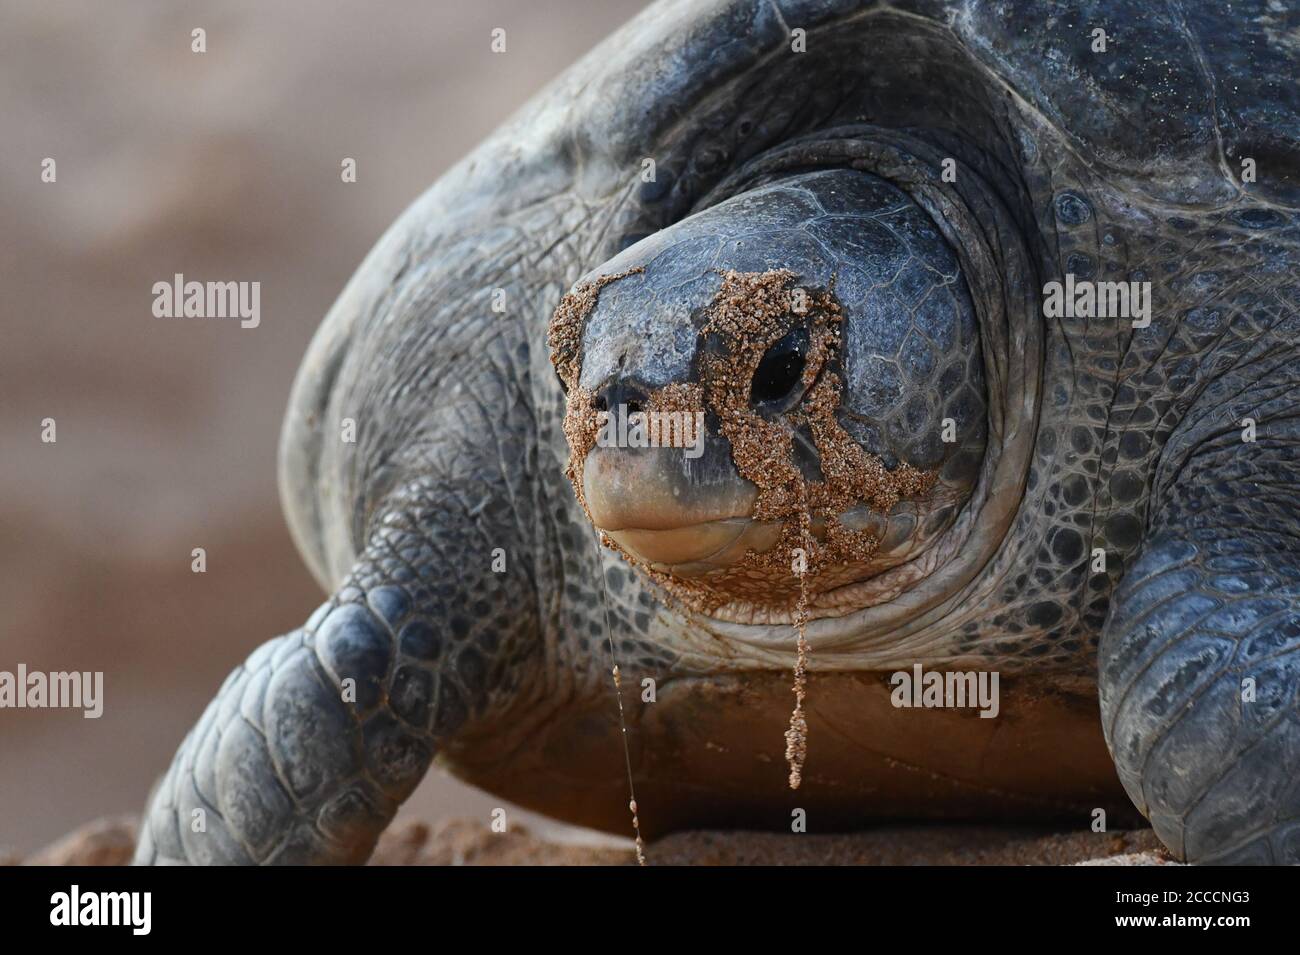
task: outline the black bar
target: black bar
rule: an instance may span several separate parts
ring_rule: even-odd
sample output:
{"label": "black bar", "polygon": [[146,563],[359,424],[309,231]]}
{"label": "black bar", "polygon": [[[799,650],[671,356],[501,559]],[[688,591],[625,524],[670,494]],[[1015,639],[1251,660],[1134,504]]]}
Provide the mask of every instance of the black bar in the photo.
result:
{"label": "black bar", "polygon": [[[885,939],[1040,939],[1074,940],[1086,937],[1177,938],[1193,932],[1227,940],[1255,929],[1285,931],[1293,915],[1296,877],[1290,869],[1159,867],[675,868],[517,868],[208,869],[0,868],[0,926],[8,941],[35,935],[115,938],[131,945],[146,938],[207,945],[225,940],[280,945],[297,953],[308,943],[414,944],[500,947],[513,931],[536,944],[590,947],[643,932],[645,945],[693,944],[695,936],[733,941],[755,933],[764,942],[801,925],[809,942],[846,930],[854,948],[869,948]],[[88,892],[149,892],[149,934],[135,935],[132,926],[52,926],[56,892],[69,896],[75,884],[83,906]]]}

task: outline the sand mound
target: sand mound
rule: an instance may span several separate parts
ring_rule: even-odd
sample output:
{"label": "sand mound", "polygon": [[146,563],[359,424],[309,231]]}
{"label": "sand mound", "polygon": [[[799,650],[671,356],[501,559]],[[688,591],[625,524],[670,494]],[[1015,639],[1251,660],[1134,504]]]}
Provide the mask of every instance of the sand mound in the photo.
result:
{"label": "sand mound", "polygon": [[[1056,833],[992,826],[893,826],[860,833],[826,835],[707,831],[676,833],[648,846],[649,864],[666,865],[1157,865],[1172,864],[1150,829],[1101,833]],[[434,826],[419,822],[404,823],[384,834],[370,864],[381,865],[631,865],[635,860],[632,846],[556,844],[537,838],[519,825],[507,833],[495,833],[479,820],[451,819]],[[135,819],[120,818],[93,821],[25,859],[0,852],[0,863],[38,865],[120,865],[129,862],[135,842]]]}

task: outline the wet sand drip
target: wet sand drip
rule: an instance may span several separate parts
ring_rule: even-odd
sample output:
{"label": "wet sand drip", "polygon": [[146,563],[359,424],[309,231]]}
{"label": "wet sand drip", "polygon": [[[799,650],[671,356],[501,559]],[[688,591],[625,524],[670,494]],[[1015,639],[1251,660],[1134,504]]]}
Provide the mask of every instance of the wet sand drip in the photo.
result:
{"label": "wet sand drip", "polygon": [[[791,568],[799,580],[799,598],[794,611],[794,625],[797,636],[796,650],[797,654],[794,670],[792,691],[796,700],[785,736],[787,763],[789,767],[788,785],[791,790],[797,790],[801,786],[803,769],[808,749],[808,728],[804,708],[807,691],[809,645],[806,638],[806,627],[808,612],[806,550],[802,554],[791,552]],[[801,514],[801,536],[806,543],[809,538],[810,514],[805,506]]]}

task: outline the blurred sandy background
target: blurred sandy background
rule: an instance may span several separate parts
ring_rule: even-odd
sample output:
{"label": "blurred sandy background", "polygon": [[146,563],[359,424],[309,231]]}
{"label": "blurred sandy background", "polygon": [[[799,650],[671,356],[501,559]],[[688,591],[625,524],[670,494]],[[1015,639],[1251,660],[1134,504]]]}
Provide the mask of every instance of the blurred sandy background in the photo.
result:
{"label": "blurred sandy background", "polygon": [[[106,705],[99,721],[68,710],[0,710],[0,845],[29,850],[94,817],[141,810],[148,787],[225,676],[255,645],[299,625],[322,598],[287,537],[275,487],[277,436],[292,377],[316,325],[368,249],[405,206],[540,87],[644,5],[638,0],[227,0],[223,2],[0,0],[0,670],[103,670]],[[193,280],[261,281],[261,326],[245,330],[236,321],[155,319],[151,285],[178,272]],[[434,772],[403,812],[430,820],[465,814],[484,817],[498,801]],[[191,548],[207,548],[207,574],[190,573]],[[508,52],[490,53],[490,30],[507,29]],[[208,53],[190,53],[192,28],[206,28]],[[57,419],[57,444],[40,443],[40,421]],[[357,159],[358,183],[340,182],[342,158]],[[43,158],[57,161],[57,184],[41,183]]]}

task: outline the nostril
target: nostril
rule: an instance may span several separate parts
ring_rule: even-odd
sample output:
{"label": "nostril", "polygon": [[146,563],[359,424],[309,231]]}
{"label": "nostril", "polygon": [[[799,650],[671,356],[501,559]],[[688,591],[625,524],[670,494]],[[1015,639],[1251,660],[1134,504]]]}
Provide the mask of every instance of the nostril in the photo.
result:
{"label": "nostril", "polygon": [[621,377],[613,377],[597,389],[592,403],[597,411],[612,411],[624,406],[627,414],[643,412],[649,391],[638,382]]}

